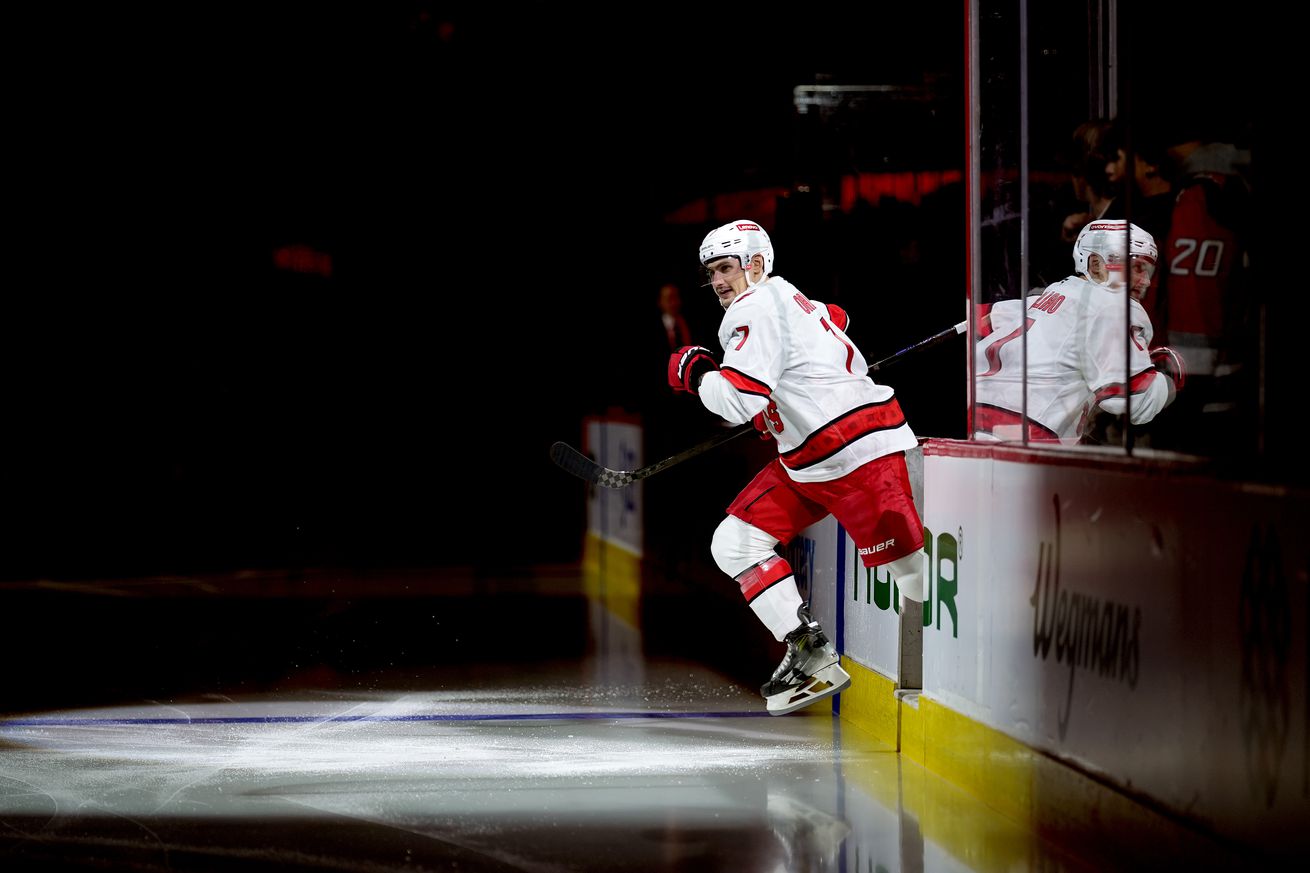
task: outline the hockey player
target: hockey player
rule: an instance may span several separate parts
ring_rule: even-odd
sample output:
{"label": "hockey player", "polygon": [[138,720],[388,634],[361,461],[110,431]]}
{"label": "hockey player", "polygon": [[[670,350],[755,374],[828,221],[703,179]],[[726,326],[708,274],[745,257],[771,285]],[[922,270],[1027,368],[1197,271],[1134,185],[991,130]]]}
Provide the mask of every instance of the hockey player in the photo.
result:
{"label": "hockey player", "polygon": [[[1118,417],[1126,412],[1125,346],[1130,354],[1128,389],[1131,393],[1131,421],[1140,425],[1150,421],[1173,400],[1185,377],[1181,359],[1167,346],[1149,351],[1153,336],[1152,324],[1138,299],[1149,285],[1159,256],[1155,241],[1145,230],[1131,224],[1131,256],[1124,258],[1127,221],[1103,220],[1088,223],[1077,236],[1073,252],[1076,273],[1027,298],[1021,324],[1019,300],[1003,300],[991,308],[991,332],[975,348],[976,380],[975,437],[982,439],[1020,439],[1023,433],[1024,357],[1022,334],[1027,330],[1027,440],[1077,444],[1097,409]],[[1125,288],[1131,288],[1131,343],[1125,329]]]}
{"label": "hockey player", "polygon": [[771,275],[775,255],[768,235],[756,222],[734,221],[710,232],[700,246],[700,261],[725,313],[717,335],[723,351],[721,363],[709,348],[688,345],[670,356],[667,376],[674,389],[697,395],[706,408],[731,423],[753,422],[763,438],[775,440],[778,454],[738,495],[712,537],[711,552],[718,566],[737,582],[752,611],[787,649],[781,663],[761,689],[770,713],[781,716],[844,690],[851,682],[833,646],[801,597],[790,565],[774,548],[832,513],[853,538],[865,567],[887,566],[898,582],[908,614],[920,615],[924,575],[923,528],[912,495],[904,453],[918,444],[891,389],[870,380],[863,355],[845,332],[848,317],[841,308],[810,299],[783,278]]}

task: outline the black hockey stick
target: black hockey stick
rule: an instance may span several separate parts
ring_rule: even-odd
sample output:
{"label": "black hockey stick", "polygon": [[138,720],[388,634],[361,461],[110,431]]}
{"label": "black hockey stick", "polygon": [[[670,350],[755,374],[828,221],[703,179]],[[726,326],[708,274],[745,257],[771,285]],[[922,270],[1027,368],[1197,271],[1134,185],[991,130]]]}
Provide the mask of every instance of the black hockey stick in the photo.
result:
{"label": "black hockey stick", "polygon": [[[587,481],[607,488],[620,489],[732,440],[755,430],[753,423],[748,421],[670,457],[650,465],[631,471],[614,470],[602,466],[562,441],[555,442],[550,448],[550,457],[563,470]],[[967,328],[966,320],[869,365],[868,372],[872,373],[914,351],[935,345],[952,336],[964,333]]]}
{"label": "black hockey stick", "polygon": [[555,442],[550,449],[551,459],[565,471],[602,487],[619,489],[640,480],[754,430],[752,422],[746,422],[697,445],[656,463],[631,471],[613,470],[602,466],[562,441]]}
{"label": "black hockey stick", "polygon": [[903,349],[869,366],[868,372],[872,373],[914,351],[935,345],[955,335],[963,334],[967,329],[968,322],[966,320]]}

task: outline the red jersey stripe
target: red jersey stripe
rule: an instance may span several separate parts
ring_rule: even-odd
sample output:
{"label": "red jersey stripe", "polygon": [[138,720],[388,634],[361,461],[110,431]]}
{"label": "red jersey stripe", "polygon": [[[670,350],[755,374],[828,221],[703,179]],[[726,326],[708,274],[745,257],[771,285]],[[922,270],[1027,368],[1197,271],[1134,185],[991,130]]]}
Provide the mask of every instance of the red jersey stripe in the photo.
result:
{"label": "red jersey stripe", "polygon": [[851,443],[874,432],[893,429],[905,425],[906,421],[896,398],[892,397],[887,401],[860,406],[815,430],[800,446],[780,456],[781,462],[790,469],[799,470],[821,462]]}
{"label": "red jersey stripe", "polygon": [[759,380],[731,367],[724,367],[719,371],[732,386],[741,393],[758,395],[766,397],[770,397],[772,393],[771,387]]}
{"label": "red jersey stripe", "polygon": [[[1130,383],[1133,395],[1139,395],[1147,390],[1151,380],[1158,371],[1154,368],[1150,368],[1134,376]],[[1124,392],[1122,383],[1112,383],[1097,391],[1094,398],[1097,405],[1108,398],[1122,397]]]}
{"label": "red jersey stripe", "polygon": [[[1017,427],[1022,427],[1022,416],[1012,411],[977,402],[975,412],[975,430],[993,434],[996,427],[1009,425]],[[1028,441],[1058,441],[1058,434],[1029,417],[1028,422]]]}

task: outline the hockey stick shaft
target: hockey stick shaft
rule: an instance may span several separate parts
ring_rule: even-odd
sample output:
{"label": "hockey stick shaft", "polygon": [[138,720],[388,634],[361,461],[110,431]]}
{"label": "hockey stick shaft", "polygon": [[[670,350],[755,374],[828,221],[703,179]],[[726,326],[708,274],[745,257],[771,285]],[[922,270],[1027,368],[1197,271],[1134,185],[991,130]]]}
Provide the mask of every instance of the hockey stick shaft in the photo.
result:
{"label": "hockey stick shaft", "polygon": [[752,422],[746,422],[699,444],[654,464],[641,468],[633,473],[634,481],[645,478],[660,471],[711,449],[754,430]]}
{"label": "hockey stick shaft", "polygon": [[[550,454],[555,463],[569,473],[604,487],[621,488],[717,447],[738,437],[755,430],[753,422],[747,421],[670,457],[650,465],[631,471],[612,470],[604,467],[562,442],[553,443]],[[955,335],[964,333],[968,324],[966,320],[903,349],[869,366],[867,371],[872,373],[913,352],[933,346]]]}
{"label": "hockey stick shaft", "polygon": [[967,330],[968,320],[959,322],[955,325],[901,350],[869,366],[869,372],[874,372],[885,366],[898,360],[911,352],[933,346],[955,335],[963,334]]}
{"label": "hockey stick shaft", "polygon": [[565,471],[594,484],[609,488],[621,488],[711,449],[753,430],[753,425],[749,422],[723,432],[708,440],[654,464],[631,471],[615,470],[604,467],[564,442],[556,441],[549,450],[552,460]]}

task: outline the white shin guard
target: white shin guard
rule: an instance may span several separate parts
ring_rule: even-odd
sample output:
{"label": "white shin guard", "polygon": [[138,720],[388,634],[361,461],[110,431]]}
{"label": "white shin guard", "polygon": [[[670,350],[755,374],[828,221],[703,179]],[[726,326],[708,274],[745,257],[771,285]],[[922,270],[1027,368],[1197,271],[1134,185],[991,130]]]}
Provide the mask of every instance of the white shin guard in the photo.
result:
{"label": "white shin guard", "polygon": [[800,622],[797,611],[802,602],[794,577],[790,576],[773,585],[749,603],[750,608],[765,625],[779,642],[783,641],[787,633],[797,628]]}
{"label": "white shin guard", "polygon": [[[741,584],[745,575],[768,563],[782,561],[774,550],[779,540],[734,516],[727,516],[716,530],[711,543],[711,553],[719,568]],[[752,610],[779,642],[799,624],[797,610],[802,602],[795,580],[787,568],[786,575],[779,578],[758,580],[761,585],[768,585],[760,593],[753,595],[745,590],[750,584],[742,586]]]}

